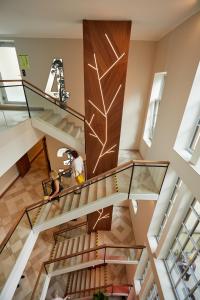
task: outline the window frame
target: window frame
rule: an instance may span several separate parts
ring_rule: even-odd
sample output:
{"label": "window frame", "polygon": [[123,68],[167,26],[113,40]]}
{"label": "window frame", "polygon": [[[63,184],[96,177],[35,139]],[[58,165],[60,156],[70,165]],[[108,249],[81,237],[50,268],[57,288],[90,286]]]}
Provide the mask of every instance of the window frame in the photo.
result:
{"label": "window frame", "polygon": [[161,234],[162,236],[163,231],[168,219],[172,208],[174,204],[174,202],[177,196],[178,190],[180,187],[182,183],[182,181],[180,177],[179,178],[178,176],[176,181],[169,200],[168,205],[163,217],[160,225],[158,235],[157,233],[156,238],[158,243],[161,238]]}
{"label": "window frame", "polygon": [[190,154],[192,154],[195,150],[197,144],[200,137],[200,117],[199,117],[195,127],[193,133],[188,149],[187,149]]}
{"label": "window frame", "polygon": [[[149,147],[150,146],[152,142],[155,130],[158,114],[160,103],[162,99],[164,89],[165,81],[165,76],[168,74],[165,72],[158,72],[154,74],[153,83],[152,82],[151,93],[148,108],[146,120],[144,129],[143,138]],[[158,96],[154,98],[152,94],[154,87],[155,82],[156,84],[156,77],[158,76],[162,76],[161,81],[160,90],[159,88]]]}
{"label": "window frame", "polygon": [[[164,261],[167,272],[169,276],[172,287],[177,299],[181,300],[182,299],[186,300],[196,291],[200,284],[200,279],[197,278],[195,274],[192,266],[196,259],[200,253],[200,249],[198,245],[200,239],[194,240],[193,238],[193,234],[195,230],[200,223],[200,214],[196,211],[195,206],[196,202],[200,201],[194,198],[192,203],[189,208],[188,212],[181,225],[176,235],[173,243],[169,250],[169,251]],[[189,269],[190,275],[194,282],[194,286],[189,290],[189,289],[185,282],[184,277]],[[182,283],[184,287],[185,291],[190,291],[183,297],[185,298],[179,296],[177,288],[180,283]],[[192,259],[187,258],[186,246],[190,241],[193,247],[191,251],[192,253],[194,252]],[[186,267],[182,273],[179,269],[177,262],[180,262],[183,257],[186,264]],[[195,217],[194,221],[190,229],[187,228],[187,222],[189,218],[192,213],[194,213]],[[175,245],[177,248],[178,254],[172,262],[170,266],[168,261],[170,256],[174,257],[174,253],[173,249]],[[182,245],[179,239],[181,231],[186,232],[187,236]],[[172,272],[175,271],[177,274],[177,280],[173,278]],[[200,292],[200,287],[198,291]]]}

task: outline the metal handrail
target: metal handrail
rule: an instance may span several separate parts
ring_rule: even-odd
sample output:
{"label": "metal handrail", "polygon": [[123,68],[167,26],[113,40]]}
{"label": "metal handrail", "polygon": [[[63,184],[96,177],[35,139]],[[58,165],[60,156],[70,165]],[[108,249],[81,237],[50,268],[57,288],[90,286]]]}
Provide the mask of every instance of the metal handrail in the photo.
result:
{"label": "metal handrail", "polygon": [[18,217],[16,221],[15,221],[13,225],[9,230],[7,234],[3,240],[0,245],[0,253],[2,252],[5,246],[11,237],[13,233],[17,227],[23,217],[25,213],[25,208]]}
{"label": "metal handrail", "polygon": [[100,286],[92,288],[85,289],[73,292],[66,294],[70,296],[71,295],[82,293],[93,291],[100,290],[108,288],[112,288],[112,290],[111,290],[112,292],[106,292],[109,294],[113,294],[114,288],[119,286],[122,287],[126,287],[130,288],[134,286],[130,284],[120,284],[118,285],[110,284],[108,285]]}
{"label": "metal handrail", "polygon": [[[85,250],[61,257],[53,259],[43,262],[46,271],[46,265],[48,265],[59,261],[64,260],[81,255],[92,252],[97,251],[102,249],[106,250],[105,249],[113,248],[118,249],[137,249],[142,250],[147,247],[143,245],[121,246],[111,245],[110,245],[103,244],[103,245],[95,247]],[[104,264],[106,259],[104,255]]]}
{"label": "metal handrail", "polygon": [[87,226],[88,222],[87,224],[87,221],[80,223],[70,227],[71,228],[66,228],[59,230],[55,232],[53,232],[54,239],[56,242],[56,237],[60,235],[60,237],[62,233],[66,232],[71,231],[78,228],[83,226]]}
{"label": "metal handrail", "polygon": [[[21,87],[22,86],[24,86],[35,92],[47,100],[54,104],[58,106],[62,109],[69,112],[71,114],[83,121],[85,121],[85,116],[82,114],[78,112],[69,106],[65,107],[60,106],[59,103],[60,103],[58,99],[50,95],[43,91],[39,88],[28,81],[23,79],[24,80],[0,80],[0,83],[9,82],[21,82]],[[20,85],[11,85],[7,86],[5,85],[2,87],[13,87],[20,86]],[[30,87],[31,85],[32,89]],[[28,104],[27,105],[28,107]]]}
{"label": "metal handrail", "polygon": [[[70,187],[61,191],[56,197],[60,196],[59,197],[59,198],[63,197],[73,192],[74,190],[81,189],[106,178],[114,175],[127,169],[131,167],[138,166],[155,166],[155,168],[158,164],[158,167],[168,167],[169,163],[169,161],[162,161],[136,160],[132,160],[130,161],[105,172],[90,179],[89,179],[82,184],[77,184]],[[50,200],[45,200],[47,201],[42,200],[30,205],[27,207],[27,211],[30,211],[41,206],[46,205],[46,204],[57,200],[53,198]]]}

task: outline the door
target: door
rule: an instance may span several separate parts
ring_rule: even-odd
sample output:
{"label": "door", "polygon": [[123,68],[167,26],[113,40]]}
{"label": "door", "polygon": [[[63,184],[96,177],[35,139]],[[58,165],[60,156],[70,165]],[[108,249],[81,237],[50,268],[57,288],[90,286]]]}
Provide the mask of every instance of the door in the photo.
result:
{"label": "door", "polygon": [[28,156],[27,152],[26,154],[21,157],[17,162],[16,164],[17,166],[18,172],[19,170],[19,174],[21,177],[25,177],[24,176],[29,170],[31,166]]}

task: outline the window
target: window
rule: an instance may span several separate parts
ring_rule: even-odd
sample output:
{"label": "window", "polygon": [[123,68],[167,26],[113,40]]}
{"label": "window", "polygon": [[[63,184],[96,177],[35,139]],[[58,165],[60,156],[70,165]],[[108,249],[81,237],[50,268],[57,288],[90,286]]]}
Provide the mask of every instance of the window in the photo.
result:
{"label": "window", "polygon": [[195,149],[199,139],[200,135],[200,117],[195,127],[194,133],[193,133],[191,141],[189,146],[189,150],[192,154],[193,153]]}
{"label": "window", "polygon": [[153,283],[148,294],[146,298],[146,300],[158,300],[160,299],[158,295],[158,292],[156,284],[153,282]]}
{"label": "window", "polygon": [[177,299],[181,300],[190,299],[200,299],[200,201],[195,199],[189,209],[189,211],[181,226],[173,244],[169,251],[168,255],[165,261],[166,267],[169,274],[172,285],[177,298]]}
{"label": "window", "polygon": [[150,261],[149,258],[144,268],[144,270],[141,276],[140,282],[142,286],[142,282],[143,283],[146,276],[149,268],[150,266]]}
{"label": "window", "polygon": [[157,236],[157,240],[161,240],[160,239],[161,236],[167,221],[173,206],[175,200],[177,196],[178,190],[180,187],[182,183],[182,180],[178,177],[174,186],[169,202],[165,213],[163,219]]}
{"label": "window", "polygon": [[162,97],[164,85],[164,81],[166,73],[162,72],[164,73],[156,73],[154,76],[154,78],[151,93],[149,105],[147,116],[144,133],[144,139],[147,143],[148,145],[152,145],[151,144],[153,137],[155,127],[158,114],[159,105]]}
{"label": "window", "polygon": [[200,64],[199,62],[197,69],[191,88],[188,99],[183,116],[178,132],[175,143],[174,148],[177,153],[186,161],[190,164],[191,167],[195,169],[200,175],[200,138],[199,140],[200,134],[200,99],[199,95],[200,91]]}

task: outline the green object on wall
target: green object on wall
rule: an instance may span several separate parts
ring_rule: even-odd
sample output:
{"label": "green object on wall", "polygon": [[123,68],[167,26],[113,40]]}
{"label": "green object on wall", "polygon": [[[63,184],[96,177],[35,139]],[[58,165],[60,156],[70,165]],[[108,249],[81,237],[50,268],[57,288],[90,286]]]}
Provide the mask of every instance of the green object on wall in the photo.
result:
{"label": "green object on wall", "polygon": [[29,56],[26,54],[20,54],[19,57],[19,64],[21,69],[30,69]]}

